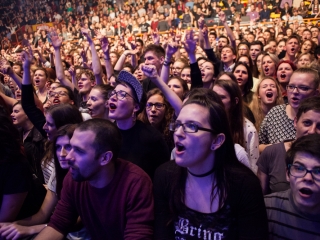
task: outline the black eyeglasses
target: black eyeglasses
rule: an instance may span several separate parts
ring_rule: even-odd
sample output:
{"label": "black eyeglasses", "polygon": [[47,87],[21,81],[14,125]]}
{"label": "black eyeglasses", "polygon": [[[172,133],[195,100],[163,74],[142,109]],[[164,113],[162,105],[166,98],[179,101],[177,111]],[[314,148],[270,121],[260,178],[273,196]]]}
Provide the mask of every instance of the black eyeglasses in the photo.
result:
{"label": "black eyeglasses", "polygon": [[117,90],[112,90],[114,91],[109,92],[108,97],[110,98],[114,95],[116,95],[117,99],[120,100],[124,99],[127,95],[134,99],[136,99],[128,93],[122,90],[116,91]]}
{"label": "black eyeglasses", "polygon": [[296,88],[298,92],[306,92],[313,88],[305,86],[301,86],[287,85],[287,87],[286,87],[288,91],[293,92]]}
{"label": "black eyeglasses", "polygon": [[155,103],[147,102],[146,107],[147,110],[149,110],[153,108],[154,105],[157,110],[160,110],[166,105],[162,103]]}
{"label": "black eyeglasses", "polygon": [[200,130],[210,132],[214,134],[216,133],[211,129],[199,127],[198,125],[193,122],[182,123],[177,121],[176,122],[170,123],[169,129],[171,130],[169,131],[176,131],[182,126],[184,132],[187,133],[195,133],[199,131]]}
{"label": "black eyeglasses", "polygon": [[53,92],[53,91],[49,93],[49,97],[52,98],[56,96],[57,95],[59,96],[57,97],[64,96],[65,97],[69,95],[67,93],[62,91],[58,92]]}
{"label": "black eyeglasses", "polygon": [[318,167],[311,170],[305,169],[307,168],[301,165],[288,164],[288,170],[290,175],[294,177],[300,178],[305,177],[307,173],[310,173],[312,176],[314,180],[320,181],[320,168]]}

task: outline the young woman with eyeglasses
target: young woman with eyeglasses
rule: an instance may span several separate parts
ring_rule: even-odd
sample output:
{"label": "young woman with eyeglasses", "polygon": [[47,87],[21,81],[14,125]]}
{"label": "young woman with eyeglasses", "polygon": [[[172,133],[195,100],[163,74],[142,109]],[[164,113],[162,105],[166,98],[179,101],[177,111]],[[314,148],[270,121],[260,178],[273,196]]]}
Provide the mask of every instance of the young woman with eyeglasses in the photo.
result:
{"label": "young woman with eyeglasses", "polygon": [[109,92],[109,98],[108,102],[109,110],[109,118],[114,120],[120,131],[122,136],[122,146],[119,157],[132,162],[141,168],[152,178],[157,167],[161,164],[170,159],[170,153],[162,135],[154,128],[145,124],[137,119],[138,114],[142,112],[145,106],[146,98],[141,83],[130,73],[123,70],[118,74],[118,83],[113,91]]}
{"label": "young woman with eyeglasses", "polygon": [[220,100],[216,101],[218,96],[212,98],[209,94],[205,95],[189,96],[184,104],[176,121],[171,127],[174,132],[175,152],[176,156],[175,161],[171,161],[162,165],[156,172],[154,182],[155,210],[155,239],[209,239],[214,237],[222,239],[266,239],[268,232],[266,211],[264,205],[262,192],[257,177],[246,167],[237,160],[224,106]]}
{"label": "young woman with eyeglasses", "polygon": [[139,119],[146,124],[149,124],[155,128],[163,135],[170,150],[174,148],[173,142],[173,138],[169,128],[170,123],[174,113],[173,109],[169,103],[166,99],[163,93],[157,88],[150,90],[147,94],[147,100],[146,107],[143,112],[139,115]]}

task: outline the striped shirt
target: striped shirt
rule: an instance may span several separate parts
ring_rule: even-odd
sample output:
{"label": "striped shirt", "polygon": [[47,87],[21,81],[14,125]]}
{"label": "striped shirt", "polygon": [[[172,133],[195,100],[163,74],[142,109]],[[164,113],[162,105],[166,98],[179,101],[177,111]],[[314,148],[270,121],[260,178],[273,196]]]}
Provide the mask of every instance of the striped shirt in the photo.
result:
{"label": "striped shirt", "polygon": [[267,195],[264,198],[268,216],[269,232],[269,239],[285,239],[310,240],[308,239],[316,240],[320,240],[320,214],[314,215],[304,213],[299,211],[298,207],[294,203],[293,198],[291,193],[291,189],[288,190]]}

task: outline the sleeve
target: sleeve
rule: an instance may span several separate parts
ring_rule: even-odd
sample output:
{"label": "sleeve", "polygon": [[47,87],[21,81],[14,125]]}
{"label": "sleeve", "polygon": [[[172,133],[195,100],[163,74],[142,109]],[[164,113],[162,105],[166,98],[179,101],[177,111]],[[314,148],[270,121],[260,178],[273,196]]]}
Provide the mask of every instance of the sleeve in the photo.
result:
{"label": "sleeve", "polygon": [[257,173],[257,168],[256,163],[259,157],[259,147],[258,149],[259,144],[259,140],[257,131],[251,122],[247,121],[246,122],[246,123],[248,127],[246,138],[247,151],[248,151],[250,163],[250,167],[255,174]]}
{"label": "sleeve", "polygon": [[268,239],[268,228],[267,215],[263,196],[261,187],[259,181],[257,177],[250,174],[243,177],[243,179],[240,184],[237,184],[237,189],[233,189],[235,194],[233,201],[235,201],[237,206],[236,212],[237,212],[238,229],[239,229],[238,239]]}
{"label": "sleeve", "polygon": [[218,58],[217,57],[213,50],[214,49],[205,49],[205,51],[207,55],[208,59],[214,63],[214,76],[216,77],[219,73],[220,68],[221,64],[221,60]]}
{"label": "sleeve", "polygon": [[250,164],[250,163],[247,152],[245,150],[242,146],[238,144],[234,144],[234,146],[237,158],[240,162],[246,166],[251,169]]}
{"label": "sleeve", "polygon": [[274,151],[275,150],[273,146],[275,145],[271,145],[271,146],[266,147],[264,151],[261,154],[256,164],[259,170],[264,173],[264,174],[269,175],[269,171],[270,161],[272,161],[274,158],[273,154],[272,154]]}
{"label": "sleeve", "polygon": [[259,136],[259,144],[269,144],[270,142],[268,136],[268,119],[270,112],[265,116],[265,117],[262,122],[260,127]]}
{"label": "sleeve", "polygon": [[74,201],[73,191],[72,184],[73,180],[69,171],[66,176],[63,183],[63,186],[61,194],[61,198],[58,202],[54,212],[52,216],[48,225],[53,228],[57,231],[64,235],[66,235],[74,225],[77,221],[78,215]]}
{"label": "sleeve", "polygon": [[126,214],[127,220],[126,226],[124,232],[124,239],[128,240],[135,239],[153,239],[154,210],[154,203],[152,191],[152,183],[149,177],[145,173],[138,181],[134,183],[129,194],[128,194]]}
{"label": "sleeve", "polygon": [[154,201],[155,219],[154,236],[156,240],[165,240],[174,239],[174,227],[172,222],[170,222],[171,216],[170,209],[169,205],[170,187],[167,180],[167,172],[166,165],[172,163],[168,163],[163,165],[158,168],[155,174],[154,181]]}
{"label": "sleeve", "polygon": [[200,69],[198,63],[199,62],[195,62],[195,63],[190,64],[191,72],[191,89],[198,88],[202,88],[203,86],[202,78]]}
{"label": "sleeve", "polygon": [[21,100],[22,106],[26,114],[30,120],[36,128],[41,134],[44,138],[47,138],[46,132],[42,129],[46,121],[43,112],[38,108],[37,107],[34,100],[33,92],[33,88],[31,84],[27,85],[22,85],[22,93]]}

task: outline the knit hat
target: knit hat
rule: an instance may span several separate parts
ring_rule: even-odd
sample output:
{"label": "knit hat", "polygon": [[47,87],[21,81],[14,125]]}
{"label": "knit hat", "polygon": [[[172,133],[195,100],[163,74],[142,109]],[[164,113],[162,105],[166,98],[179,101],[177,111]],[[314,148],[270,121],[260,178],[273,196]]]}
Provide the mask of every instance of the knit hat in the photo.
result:
{"label": "knit hat", "polygon": [[123,82],[129,85],[134,90],[135,96],[139,103],[140,103],[143,95],[143,90],[142,86],[138,80],[137,81],[136,77],[129,72],[124,70],[123,70],[119,73],[118,77],[118,81]]}

